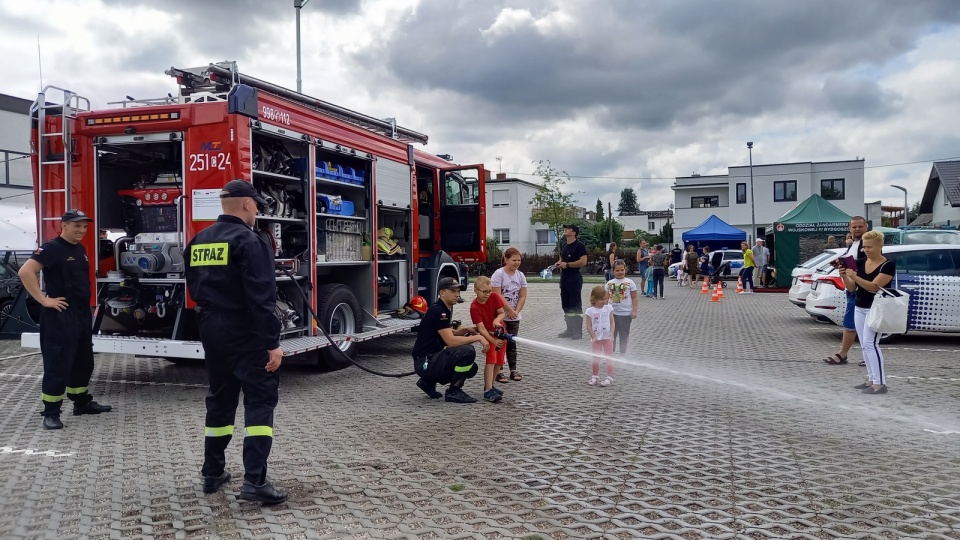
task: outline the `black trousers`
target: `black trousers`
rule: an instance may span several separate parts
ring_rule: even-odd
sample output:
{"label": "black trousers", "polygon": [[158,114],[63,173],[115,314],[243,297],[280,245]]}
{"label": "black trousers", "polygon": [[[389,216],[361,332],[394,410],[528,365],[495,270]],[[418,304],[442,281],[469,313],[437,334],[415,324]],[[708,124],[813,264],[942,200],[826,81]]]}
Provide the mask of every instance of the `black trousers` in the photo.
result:
{"label": "black trousers", "polygon": [[243,394],[245,419],[243,450],[244,479],[255,485],[262,485],[267,479],[267,462],[272,446],[275,408],[278,402],[279,374],[267,372],[265,368],[269,358],[268,352],[263,348],[258,335],[250,330],[252,323],[244,314],[205,312],[200,319],[199,330],[205,353],[205,361],[210,389],[206,398],[205,447],[204,462],[201,470],[202,476],[220,476],[225,470],[225,450],[232,439],[235,418],[241,390]]}
{"label": "black trousers", "polygon": [[449,347],[426,357],[414,358],[414,367],[417,374],[428,383],[435,383],[443,385],[449,384],[451,389],[456,389],[462,387],[466,380],[475,376],[478,370],[478,366],[475,361],[476,355],[475,347],[471,344],[454,347]]}
{"label": "black trousers", "polygon": [[571,272],[562,271],[560,277],[561,305],[566,316],[582,316],[583,312],[581,294],[583,279],[579,271]]}
{"label": "black trousers", "polygon": [[654,268],[652,272],[652,279],[654,284],[653,293],[654,291],[653,297],[657,297],[659,295],[662,299],[664,295],[664,287],[665,271],[662,267],[660,268]]}
{"label": "black trousers", "polygon": [[51,308],[43,308],[40,317],[40,343],[44,369],[41,387],[44,409],[41,414],[45,416],[59,415],[65,393],[73,402],[81,404],[89,402],[92,398],[87,390],[94,366],[92,343],[92,316],[86,300],[67,300],[71,307],[61,312]]}
{"label": "black trousers", "polygon": [[[509,369],[514,372],[517,368],[517,346],[515,341],[508,341],[506,345],[506,357]],[[518,334],[520,326],[520,321],[504,321],[506,331],[512,335],[516,336]]]}

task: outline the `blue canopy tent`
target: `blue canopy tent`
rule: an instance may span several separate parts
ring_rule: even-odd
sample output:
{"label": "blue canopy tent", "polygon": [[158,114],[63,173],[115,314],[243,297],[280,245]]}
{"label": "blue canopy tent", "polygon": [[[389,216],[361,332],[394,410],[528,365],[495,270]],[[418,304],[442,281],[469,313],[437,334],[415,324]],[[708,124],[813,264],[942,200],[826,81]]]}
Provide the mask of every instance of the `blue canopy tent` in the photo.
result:
{"label": "blue canopy tent", "polygon": [[712,214],[708,219],[695,228],[683,233],[682,238],[684,245],[694,244],[698,250],[704,246],[709,246],[711,250],[722,249],[739,249],[741,241],[745,241],[747,234],[743,231],[731,226],[716,216]]}

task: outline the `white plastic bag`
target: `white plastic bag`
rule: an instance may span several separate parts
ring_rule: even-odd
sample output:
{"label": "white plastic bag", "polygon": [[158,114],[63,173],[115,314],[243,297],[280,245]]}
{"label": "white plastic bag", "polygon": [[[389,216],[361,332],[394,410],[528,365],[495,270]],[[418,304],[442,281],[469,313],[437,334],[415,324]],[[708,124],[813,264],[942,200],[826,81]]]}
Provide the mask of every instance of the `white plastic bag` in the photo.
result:
{"label": "white plastic bag", "polygon": [[887,289],[881,288],[876,294],[871,308],[865,320],[866,324],[874,331],[878,333],[905,333],[907,329],[909,300],[909,294],[896,289]]}

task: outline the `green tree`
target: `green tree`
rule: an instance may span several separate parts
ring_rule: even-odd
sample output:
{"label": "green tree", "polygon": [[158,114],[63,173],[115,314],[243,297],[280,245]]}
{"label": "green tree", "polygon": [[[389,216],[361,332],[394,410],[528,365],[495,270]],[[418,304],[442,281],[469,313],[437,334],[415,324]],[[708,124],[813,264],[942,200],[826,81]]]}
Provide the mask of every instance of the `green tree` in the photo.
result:
{"label": "green tree", "polygon": [[573,208],[574,199],[572,194],[565,193],[560,189],[569,182],[569,175],[565,172],[553,168],[549,160],[539,160],[534,174],[542,179],[530,203],[534,208],[531,218],[531,223],[545,223],[556,233],[558,244],[562,241],[563,225],[574,221],[575,215]]}
{"label": "green tree", "polygon": [[610,240],[612,227],[612,233],[613,241],[620,245],[622,242],[623,233],[624,229],[622,224],[615,220],[609,218],[594,224],[591,228],[592,234],[597,240],[597,248],[604,248]]}
{"label": "green tree", "polygon": [[618,212],[620,216],[631,216],[639,214],[640,210],[638,206],[637,197],[633,188],[626,188],[621,191],[621,197],[618,206]]}
{"label": "green tree", "polygon": [[907,222],[902,225],[907,225],[913,222],[920,214],[920,200],[913,205],[909,209],[907,212]]}
{"label": "green tree", "polygon": [[673,231],[672,224],[666,223],[661,229],[659,233],[656,238],[656,242],[665,245],[665,247],[673,243]]}
{"label": "green tree", "polygon": [[603,204],[599,198],[598,199],[596,205],[596,215],[595,219],[598,223],[604,221],[604,213]]}

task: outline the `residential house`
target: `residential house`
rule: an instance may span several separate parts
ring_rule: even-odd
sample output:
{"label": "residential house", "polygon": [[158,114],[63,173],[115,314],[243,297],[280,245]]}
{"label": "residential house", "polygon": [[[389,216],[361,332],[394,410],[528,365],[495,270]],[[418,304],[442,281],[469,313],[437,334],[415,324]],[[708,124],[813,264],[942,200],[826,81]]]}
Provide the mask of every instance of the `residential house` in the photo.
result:
{"label": "residential house", "polygon": [[[762,236],[767,226],[814,193],[826,199],[849,215],[864,215],[864,159],[853,160],[820,162],[806,162],[728,167],[728,174],[720,175],[677,177],[672,188],[675,192],[674,243],[680,243],[683,233],[696,227],[713,214],[727,223],[746,232],[750,241],[758,234]],[[751,171],[755,202],[751,200]],[[751,231],[751,223],[755,223],[757,232]]]}
{"label": "residential house", "polygon": [[623,240],[631,240],[635,238],[635,233],[638,229],[651,235],[658,235],[665,225],[673,223],[674,215],[673,210],[660,210],[642,211],[634,215],[621,215],[616,218],[623,226]]}
{"label": "residential house", "polygon": [[941,161],[933,164],[929,178],[920,203],[919,216],[909,225],[921,225],[938,226],[943,225],[960,226],[960,161]]}
{"label": "residential house", "polygon": [[[531,182],[515,178],[509,178],[503,173],[498,173],[495,177],[486,183],[486,209],[487,237],[495,238],[501,246],[510,246],[515,247],[525,254],[545,254],[553,252],[558,240],[556,233],[545,223],[532,223],[531,219],[537,211],[531,202],[536,194],[539,186]],[[577,219],[590,219],[596,213],[574,205],[572,209]]]}

